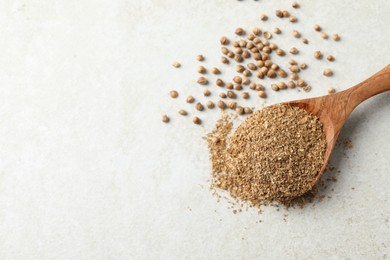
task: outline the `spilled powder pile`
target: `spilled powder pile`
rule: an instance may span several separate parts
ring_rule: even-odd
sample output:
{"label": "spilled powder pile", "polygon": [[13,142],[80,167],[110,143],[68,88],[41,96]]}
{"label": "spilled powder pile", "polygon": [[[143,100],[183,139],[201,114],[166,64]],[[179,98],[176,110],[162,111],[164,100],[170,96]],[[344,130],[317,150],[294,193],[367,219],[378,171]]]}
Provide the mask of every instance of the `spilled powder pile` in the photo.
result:
{"label": "spilled powder pile", "polygon": [[207,137],[212,165],[212,187],[227,190],[232,197],[240,201],[245,201],[255,206],[268,205],[276,202],[289,206],[293,200],[312,189],[312,184],[323,164],[326,146],[326,140],[322,125],[318,118],[301,109],[279,104],[259,110],[245,120],[229,138],[233,125],[225,114],[218,122],[216,128]]}

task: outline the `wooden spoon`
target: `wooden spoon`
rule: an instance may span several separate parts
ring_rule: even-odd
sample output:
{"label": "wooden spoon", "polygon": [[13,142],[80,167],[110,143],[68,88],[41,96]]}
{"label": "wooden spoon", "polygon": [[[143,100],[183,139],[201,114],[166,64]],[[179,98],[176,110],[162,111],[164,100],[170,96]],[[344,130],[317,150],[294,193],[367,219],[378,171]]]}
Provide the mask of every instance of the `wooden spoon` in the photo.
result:
{"label": "wooden spoon", "polygon": [[327,146],[324,163],[316,178],[312,183],[312,187],[317,183],[325,170],[331,154],[339,134],[350,113],[354,110],[354,108],[367,99],[373,96],[390,90],[390,65],[389,65],[368,79],[353,87],[335,94],[312,98],[288,102],[284,103],[291,106],[301,108],[318,117],[321,122],[322,122],[327,142]]}

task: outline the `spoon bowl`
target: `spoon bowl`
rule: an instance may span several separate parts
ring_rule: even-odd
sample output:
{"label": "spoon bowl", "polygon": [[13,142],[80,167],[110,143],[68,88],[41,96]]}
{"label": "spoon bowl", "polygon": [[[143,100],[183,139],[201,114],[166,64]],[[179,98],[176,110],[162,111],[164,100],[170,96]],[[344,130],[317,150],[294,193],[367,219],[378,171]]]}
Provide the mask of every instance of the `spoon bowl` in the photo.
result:
{"label": "spoon bowl", "polygon": [[390,65],[389,65],[366,80],[360,83],[355,86],[335,94],[328,95],[319,97],[293,101],[284,103],[284,104],[303,109],[319,118],[323,126],[326,137],[327,146],[324,158],[324,163],[317,176],[312,183],[312,187],[317,183],[325,170],[340,132],[343,126],[354,108],[367,99],[373,96],[390,90]]}

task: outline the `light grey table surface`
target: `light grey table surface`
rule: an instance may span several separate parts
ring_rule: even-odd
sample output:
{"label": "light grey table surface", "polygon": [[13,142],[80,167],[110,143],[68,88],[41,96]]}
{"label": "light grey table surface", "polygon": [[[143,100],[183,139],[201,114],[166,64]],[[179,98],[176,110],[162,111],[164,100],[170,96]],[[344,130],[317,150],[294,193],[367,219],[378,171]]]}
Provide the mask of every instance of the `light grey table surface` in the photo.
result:
{"label": "light grey table surface", "polygon": [[[176,116],[178,108],[187,108],[193,115],[196,111],[183,101],[184,95],[193,94],[202,101],[200,89],[195,83],[197,62],[194,57],[200,53],[206,56],[206,66],[219,65],[225,77],[233,76],[232,66],[220,66],[219,37],[224,34],[232,37],[235,27],[253,28],[254,24],[271,31],[276,25],[285,31],[275,39],[284,49],[295,45],[302,50],[296,59],[309,63],[309,69],[302,74],[314,87],[310,93],[291,91],[270,94],[267,104],[294,99],[324,95],[329,85],[341,90],[360,82],[390,63],[390,2],[386,0],[369,1],[355,0],[300,1],[301,9],[293,11],[300,21],[293,25],[272,15],[275,9],[290,9],[290,1],[263,0],[257,1],[214,0],[183,1],[165,0],[72,0],[66,1],[30,0],[3,0],[0,4],[0,186],[0,259],[388,259],[390,252],[390,208],[389,204],[390,162],[390,93],[382,94],[364,103],[355,110],[340,136],[352,139],[353,149],[338,147],[331,163],[336,167],[338,182],[330,183],[324,200],[300,209],[289,209],[287,221],[283,220],[285,211],[267,207],[261,216],[254,209],[235,215],[227,207],[226,200],[218,203],[208,190],[210,167],[206,145],[202,138],[211,129],[219,115],[217,110],[201,114],[205,124],[201,127],[194,126],[189,119]],[[317,49],[333,54],[337,60],[331,66],[335,72],[334,78],[323,78],[321,71],[328,63],[313,60],[312,52]],[[312,27],[317,22],[329,33],[339,33],[343,39],[338,43],[322,40]],[[297,27],[311,42],[305,47],[290,34]],[[167,93],[172,89],[178,89],[181,95],[179,100],[169,99]],[[164,112],[172,116],[172,122],[168,125],[161,124],[160,117]],[[271,19],[264,24],[258,19],[259,13],[267,13]],[[182,69],[176,70],[170,65],[175,59],[183,63]],[[255,97],[248,102],[259,107],[260,103]]]}

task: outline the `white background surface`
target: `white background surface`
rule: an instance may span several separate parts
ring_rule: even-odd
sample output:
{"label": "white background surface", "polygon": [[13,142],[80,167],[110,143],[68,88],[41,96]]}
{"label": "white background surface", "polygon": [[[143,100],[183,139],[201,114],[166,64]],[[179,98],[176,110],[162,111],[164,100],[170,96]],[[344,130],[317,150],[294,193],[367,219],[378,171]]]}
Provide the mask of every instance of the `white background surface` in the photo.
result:
{"label": "white background surface", "polygon": [[[210,166],[206,146],[201,137],[211,129],[219,114],[217,110],[202,114],[204,128],[192,125],[189,118],[179,118],[176,111],[183,107],[194,113],[193,107],[183,102],[185,95],[192,94],[201,100],[201,89],[195,84],[197,63],[194,58],[199,52],[207,57],[206,66],[219,65],[219,36],[232,36],[237,25],[249,29],[256,25],[271,31],[276,25],[284,31],[277,41],[285,49],[302,44],[291,36],[292,28],[298,29],[311,41],[295,59],[305,61],[311,66],[302,74],[314,86],[311,93],[288,91],[277,94],[270,92],[269,104],[281,101],[325,94],[329,84],[340,90],[358,83],[390,63],[390,3],[386,0],[371,1],[355,0],[300,1],[302,8],[294,11],[300,22],[293,25],[272,15],[275,9],[290,9],[290,1],[261,0],[225,1],[122,0],[18,1],[4,0],[0,3],[0,179],[0,259],[386,259],[390,257],[389,157],[390,93],[382,94],[359,106],[342,132],[342,137],[352,138],[353,148],[345,151],[340,145],[331,160],[339,172],[337,182],[331,184],[325,195],[332,197],[301,209],[289,209],[287,221],[283,221],[284,211],[267,208],[261,216],[253,210],[236,215],[226,208],[226,202],[217,203],[208,190]],[[335,77],[323,78],[320,73],[327,63],[312,60],[312,52],[317,49],[333,54],[337,59],[333,66]],[[311,27],[317,22],[328,32],[341,34],[342,42],[323,41]],[[167,93],[174,88],[182,94],[178,100],[169,99]],[[165,113],[171,115],[173,121],[168,125],[161,124],[160,116]],[[270,19],[266,24],[258,20],[259,13],[269,13]],[[184,65],[179,71],[170,65],[176,59]],[[232,77],[231,69],[221,66],[224,77]],[[259,107],[260,102],[254,97],[251,102]]]}

